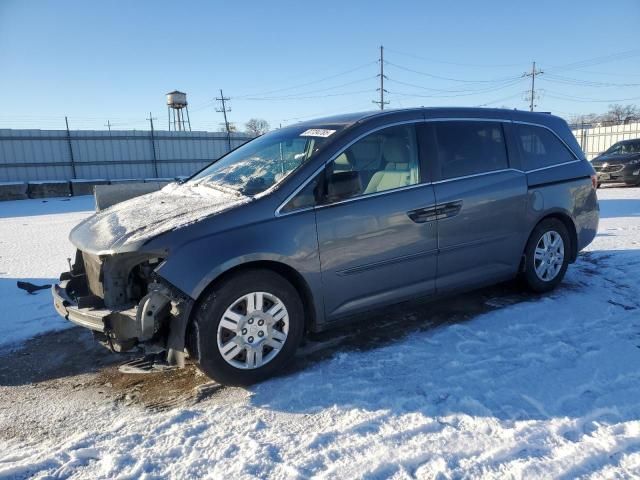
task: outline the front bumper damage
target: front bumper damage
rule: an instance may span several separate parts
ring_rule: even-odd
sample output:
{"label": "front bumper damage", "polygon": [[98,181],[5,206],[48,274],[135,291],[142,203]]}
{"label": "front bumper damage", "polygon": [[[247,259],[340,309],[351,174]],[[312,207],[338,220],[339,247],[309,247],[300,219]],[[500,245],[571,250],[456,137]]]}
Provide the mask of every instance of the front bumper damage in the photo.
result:
{"label": "front bumper damage", "polygon": [[[72,323],[91,330],[100,341],[114,351],[123,352],[142,345],[146,351],[156,353],[163,350],[167,352],[167,361],[172,365],[183,366],[186,353],[185,341],[186,329],[193,304],[191,298],[158,276],[147,266],[148,276],[142,276],[138,270],[144,257],[128,254],[128,258],[108,259],[93,257],[78,251],[75,262],[70,271],[62,274],[59,283],[52,286],[52,296],[55,309],[59,314]],[[137,285],[132,286],[132,276],[136,277]],[[149,261],[146,255],[142,264]]]}

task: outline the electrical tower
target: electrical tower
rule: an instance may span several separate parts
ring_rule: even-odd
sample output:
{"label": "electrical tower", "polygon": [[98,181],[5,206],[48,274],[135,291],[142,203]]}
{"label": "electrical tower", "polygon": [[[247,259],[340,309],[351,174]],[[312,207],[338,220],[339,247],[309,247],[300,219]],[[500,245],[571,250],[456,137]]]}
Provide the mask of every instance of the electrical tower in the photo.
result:
{"label": "electrical tower", "polygon": [[384,87],[384,80],[387,78],[384,73],[384,48],[381,44],[380,49],[380,56],[379,60],[380,66],[380,73],[377,75],[380,79],[380,87],[376,90],[380,92],[380,101],[373,100],[372,102],[379,105],[381,110],[384,110],[385,105],[389,104],[389,100],[385,102],[384,97],[384,93],[389,93]]}
{"label": "electrical tower", "polygon": [[534,112],[535,102],[536,97],[535,88],[535,81],[536,75],[540,75],[544,73],[542,70],[536,70],[536,63],[535,60],[532,64],[532,68],[531,72],[525,72],[521,77],[531,77],[531,87],[529,93],[528,98],[530,102],[530,111]]}
{"label": "electrical tower", "polygon": [[220,96],[215,99],[220,102],[222,108],[216,108],[216,112],[220,112],[223,113],[225,127],[227,134],[228,145],[228,149],[231,150],[231,136],[230,125],[228,120],[227,113],[231,111],[231,108],[227,106],[227,102],[231,99],[228,97],[224,97],[222,89],[220,89]]}

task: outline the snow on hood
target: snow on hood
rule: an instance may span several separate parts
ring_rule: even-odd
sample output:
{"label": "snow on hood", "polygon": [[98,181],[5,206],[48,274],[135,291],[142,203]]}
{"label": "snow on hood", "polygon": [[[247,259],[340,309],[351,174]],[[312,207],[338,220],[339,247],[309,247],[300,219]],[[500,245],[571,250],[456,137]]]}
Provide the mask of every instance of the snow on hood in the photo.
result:
{"label": "snow on hood", "polygon": [[97,255],[111,254],[135,250],[139,244],[158,235],[196,222],[210,216],[248,202],[250,198],[234,192],[225,192],[206,184],[187,184],[171,184],[156,192],[134,198],[115,205],[95,214],[75,227],[70,234],[69,239],[79,250]]}

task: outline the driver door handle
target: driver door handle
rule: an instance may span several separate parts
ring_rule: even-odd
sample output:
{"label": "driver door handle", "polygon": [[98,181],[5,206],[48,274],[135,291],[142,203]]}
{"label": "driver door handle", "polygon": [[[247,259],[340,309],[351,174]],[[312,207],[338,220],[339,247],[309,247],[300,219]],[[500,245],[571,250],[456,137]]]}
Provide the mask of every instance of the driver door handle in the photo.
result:
{"label": "driver door handle", "polygon": [[437,216],[436,211],[436,206],[426,207],[413,210],[407,212],[408,217],[415,223],[424,223],[436,220]]}
{"label": "driver door handle", "polygon": [[416,223],[424,223],[452,217],[458,214],[462,208],[462,201],[455,201],[441,205],[421,208],[409,211],[407,214],[410,219]]}

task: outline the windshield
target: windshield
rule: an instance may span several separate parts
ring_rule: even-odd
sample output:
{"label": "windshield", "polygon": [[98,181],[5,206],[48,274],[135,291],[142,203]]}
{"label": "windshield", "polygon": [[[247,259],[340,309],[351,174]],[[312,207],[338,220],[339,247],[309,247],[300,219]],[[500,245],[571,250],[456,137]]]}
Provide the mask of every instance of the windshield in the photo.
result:
{"label": "windshield", "polygon": [[314,156],[320,148],[336,131],[335,127],[328,129],[313,129],[298,127],[291,127],[274,131],[257,138],[238,148],[203,170],[188,181],[186,185],[205,185],[223,190],[231,190],[246,195],[254,195],[262,192],[283,180],[293,171]]}
{"label": "windshield", "polygon": [[612,145],[605,153],[608,154],[625,154],[640,153],[640,142],[623,142]]}

